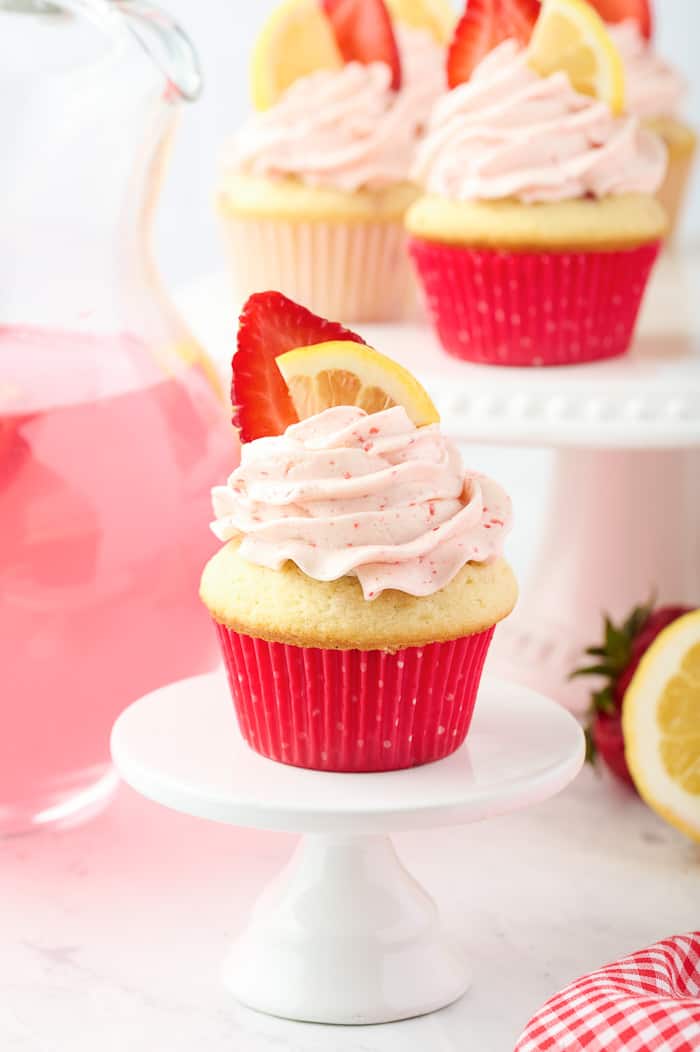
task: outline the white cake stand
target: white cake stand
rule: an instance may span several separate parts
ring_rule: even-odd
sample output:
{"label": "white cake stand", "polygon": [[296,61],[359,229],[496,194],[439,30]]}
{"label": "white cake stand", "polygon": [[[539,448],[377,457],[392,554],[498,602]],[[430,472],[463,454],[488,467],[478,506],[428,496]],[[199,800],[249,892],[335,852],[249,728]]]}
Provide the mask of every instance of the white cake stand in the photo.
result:
{"label": "white cake stand", "polygon": [[264,892],[224,966],[225,983],[241,1002],[261,1012],[298,1020],[342,1024],[367,1024],[393,1021],[434,1011],[458,999],[469,986],[469,972],[461,955],[441,930],[435,904],[403,867],[388,836],[390,832],[468,823],[529,806],[559,792],[576,776],[584,760],[583,734],[575,720],[559,706],[523,687],[494,681],[483,683],[468,744],[447,760],[408,771],[385,774],[327,774],[288,767],[260,758],[245,745],[237,729],[225,678],[215,675],[183,681],[157,691],[131,706],[117,721],[112,736],[112,755],[121,774],[138,792],[166,806],[202,818],[235,825],[305,834],[286,868]]}

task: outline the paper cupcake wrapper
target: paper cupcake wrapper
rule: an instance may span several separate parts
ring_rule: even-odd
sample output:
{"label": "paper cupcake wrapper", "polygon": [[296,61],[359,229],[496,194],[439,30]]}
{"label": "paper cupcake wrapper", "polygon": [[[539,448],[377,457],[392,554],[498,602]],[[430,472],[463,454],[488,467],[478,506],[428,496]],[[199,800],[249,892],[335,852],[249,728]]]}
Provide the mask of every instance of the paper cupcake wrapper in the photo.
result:
{"label": "paper cupcake wrapper", "polygon": [[416,315],[418,301],[415,281],[406,252],[406,234],[401,222],[292,221],[283,219],[228,216],[223,218],[229,258],[233,273],[234,293],[238,302],[261,290],[276,289],[324,317],[354,322],[405,320]]}
{"label": "paper cupcake wrapper", "polygon": [[550,366],[575,364],[616,357],[629,350],[644,292],[661,244],[657,241],[628,250],[584,252],[517,252],[446,245],[412,238],[409,248],[425,292],[428,310],[444,349],[456,357],[478,363],[508,366]]}
{"label": "paper cupcake wrapper", "polygon": [[433,762],[453,753],[464,742],[470,726],[483,666],[494,629],[448,642],[401,650],[393,654],[380,651],[332,650],[271,643],[245,635],[216,624],[242,736],[254,750],[271,759],[294,766],[327,771],[362,772],[396,770]]}

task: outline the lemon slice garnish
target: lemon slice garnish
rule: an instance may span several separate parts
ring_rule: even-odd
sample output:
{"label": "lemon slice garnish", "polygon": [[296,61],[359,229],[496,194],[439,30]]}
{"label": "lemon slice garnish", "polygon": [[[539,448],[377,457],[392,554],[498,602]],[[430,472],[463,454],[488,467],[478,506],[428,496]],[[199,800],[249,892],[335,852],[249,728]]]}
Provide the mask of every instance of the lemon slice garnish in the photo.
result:
{"label": "lemon slice garnish", "polygon": [[269,109],[292,83],[302,77],[322,69],[340,69],[344,64],[330,24],[317,0],[286,0],[270,14],[259,35],[253,53],[251,67],[251,90],[253,105],[259,110]]}
{"label": "lemon slice garnish", "polygon": [[275,360],[286,383],[299,418],[305,419],[333,406],[359,406],[370,414],[398,405],[403,407],[414,424],[420,426],[439,422],[439,415],[432,401],[421,385],[409,371],[391,359],[364,345],[348,341],[334,341],[287,352]]}
{"label": "lemon slice garnish", "polygon": [[700,841],[700,609],[679,618],[659,635],[644,656],[625,695],[623,711],[623,728],[628,766],[640,794],[652,808],[673,825]]}
{"label": "lemon slice garnish", "polygon": [[408,26],[429,31],[438,43],[446,45],[450,40],[456,24],[456,14],[448,0],[388,0],[388,7],[393,17]]}
{"label": "lemon slice garnish", "polygon": [[613,113],[617,115],[623,112],[625,105],[625,82],[624,63],[610,36],[602,19],[586,0],[543,0],[542,9],[534,29],[529,48],[529,63],[543,77],[559,70],[567,73],[572,85],[578,92],[595,97],[608,104]]}

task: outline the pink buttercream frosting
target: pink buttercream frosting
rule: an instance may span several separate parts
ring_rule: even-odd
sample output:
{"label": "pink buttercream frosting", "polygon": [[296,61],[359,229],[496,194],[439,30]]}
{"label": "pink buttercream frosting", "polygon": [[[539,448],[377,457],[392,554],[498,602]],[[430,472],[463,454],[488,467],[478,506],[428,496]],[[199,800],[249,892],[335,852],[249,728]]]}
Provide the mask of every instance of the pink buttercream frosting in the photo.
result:
{"label": "pink buttercream frosting", "polygon": [[683,77],[657,54],[641,32],[635,19],[607,27],[625,63],[626,95],[626,104],[629,111],[643,119],[663,117],[673,118],[678,116],[688,87]]}
{"label": "pink buttercream frosting", "polygon": [[447,89],[446,58],[446,48],[438,43],[430,32],[417,28],[398,23],[394,28],[401,59],[402,78],[401,91],[404,107],[413,120],[417,135],[422,134],[433,106],[437,100]]}
{"label": "pink buttercream frosting", "polygon": [[262,438],[243,446],[241,464],[225,485],[212,490],[215,521],[211,528],[221,541],[241,537],[240,555],[252,563],[279,570],[289,559],[311,578],[325,582],[350,575],[358,577],[365,598],[371,600],[386,589],[396,589],[414,596],[427,596],[446,586],[468,561],[486,562],[500,556],[512,517],[510,499],[494,481],[464,469],[458,449],[435,425],[417,428],[401,406],[370,415],[355,407],[335,407],[289,427],[282,436]]}
{"label": "pink buttercream frosting", "polygon": [[294,176],[311,186],[327,186],[341,190],[378,189],[407,179],[414,154],[416,127],[412,114],[412,93],[394,92],[391,87],[391,71],[384,62],[365,65],[352,62],[337,70],[322,70],[301,78],[289,87],[280,100],[267,111],[253,115],[238,134],[225,165],[248,174],[269,177]]}
{"label": "pink buttercream frosting", "polygon": [[604,103],[576,92],[564,72],[541,77],[529,66],[526,52],[515,41],[507,41],[497,47],[480,63],[469,81],[446,94],[436,104],[413,170],[416,178],[430,192],[458,200],[476,200],[516,198],[524,202],[546,202],[631,193],[655,193],[663,181],[667,160],[665,147],[658,137],[642,128],[636,116],[615,117]]}

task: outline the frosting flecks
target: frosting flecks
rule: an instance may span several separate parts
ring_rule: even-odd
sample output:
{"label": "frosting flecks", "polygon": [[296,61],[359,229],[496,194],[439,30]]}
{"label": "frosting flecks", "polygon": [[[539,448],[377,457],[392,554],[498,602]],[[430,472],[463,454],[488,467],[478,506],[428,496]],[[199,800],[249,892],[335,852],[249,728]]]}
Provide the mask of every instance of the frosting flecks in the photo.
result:
{"label": "frosting flecks", "polygon": [[358,577],[366,599],[373,599],[386,589],[396,589],[415,596],[430,595],[447,585],[468,561],[485,562],[501,555],[512,516],[510,500],[498,485],[483,476],[465,471],[457,447],[434,426],[416,428],[400,406],[370,415],[355,407],[336,407],[288,428],[283,436],[260,439],[243,447],[241,464],[225,485],[212,490],[215,520],[211,527],[220,541],[241,537],[240,555],[253,563],[279,570],[289,559],[314,580],[331,581],[350,574]]}
{"label": "frosting flecks", "polygon": [[642,128],[636,116],[615,117],[604,103],[576,92],[564,72],[541,78],[528,64],[526,52],[510,39],[497,47],[480,63],[470,80],[448,93],[436,104],[413,170],[416,178],[430,192],[458,200],[489,200],[515,198],[528,203],[635,193],[655,193],[664,178],[667,152],[659,138]]}

